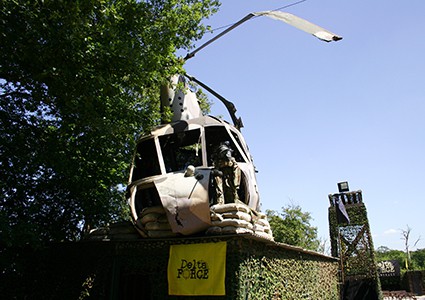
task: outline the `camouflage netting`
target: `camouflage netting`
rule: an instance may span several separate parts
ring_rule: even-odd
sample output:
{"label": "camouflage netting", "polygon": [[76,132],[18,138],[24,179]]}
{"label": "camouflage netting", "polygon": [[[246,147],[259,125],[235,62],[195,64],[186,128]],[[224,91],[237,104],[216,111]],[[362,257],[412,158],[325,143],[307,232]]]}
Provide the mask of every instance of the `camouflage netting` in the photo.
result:
{"label": "camouflage netting", "polygon": [[238,282],[236,299],[338,299],[337,270],[337,262],[332,263],[324,259],[320,259],[303,252],[291,251],[282,251],[282,249],[277,248],[267,252],[267,256],[246,254],[240,261],[239,270],[237,274]]}
{"label": "camouflage netting", "polygon": [[227,241],[226,272],[226,296],[196,297],[204,299],[305,299],[338,299],[338,260],[316,253],[258,238],[251,236],[233,235],[218,237],[200,237],[148,240],[144,239],[129,241],[91,241],[56,244],[48,251],[36,256],[36,261],[32,261],[30,269],[38,268],[37,276],[29,271],[20,291],[23,295],[31,295],[33,299],[178,299],[192,299],[194,297],[168,296],[167,269],[170,244],[183,244]]}
{"label": "camouflage netting", "polygon": [[[329,211],[329,225],[330,231],[332,256],[340,258],[342,262],[341,275],[341,280],[345,281],[350,280],[360,280],[369,281],[375,288],[378,294],[381,294],[381,290],[371,233],[368,220],[366,208],[362,200],[362,194],[360,190],[352,192],[329,195],[330,204]],[[342,201],[350,220],[350,224],[344,223],[338,224],[337,220],[336,209],[337,201]]]}

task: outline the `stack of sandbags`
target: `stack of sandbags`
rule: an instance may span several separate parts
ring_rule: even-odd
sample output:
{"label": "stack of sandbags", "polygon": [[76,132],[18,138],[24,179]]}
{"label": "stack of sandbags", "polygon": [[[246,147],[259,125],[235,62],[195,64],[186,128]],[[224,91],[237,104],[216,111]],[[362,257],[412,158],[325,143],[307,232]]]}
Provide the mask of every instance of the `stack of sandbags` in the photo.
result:
{"label": "stack of sandbags", "polygon": [[229,203],[225,204],[217,204],[210,207],[210,213],[212,225],[205,233],[212,235],[219,234],[234,234],[249,233],[254,234],[266,239],[273,240],[273,237],[270,225],[265,214],[251,210],[246,204],[238,203]]}
{"label": "stack of sandbags", "polygon": [[162,206],[157,206],[153,207],[144,208],[140,214],[139,218],[136,223],[138,229],[140,233],[146,237],[158,238],[163,237],[169,237],[176,236],[177,233],[172,232],[170,225],[167,218],[165,210]]}
{"label": "stack of sandbags", "polygon": [[273,240],[273,236],[271,228],[266,215],[262,213],[258,212],[253,212],[253,216],[252,220],[253,224],[253,229],[255,234],[264,238],[268,239]]}
{"label": "stack of sandbags", "polygon": [[253,224],[251,223],[252,219],[249,207],[243,204],[233,203],[229,203],[227,204],[217,204],[210,207],[210,211],[211,219],[212,226],[205,232],[208,234],[222,234],[249,233],[253,233]]}

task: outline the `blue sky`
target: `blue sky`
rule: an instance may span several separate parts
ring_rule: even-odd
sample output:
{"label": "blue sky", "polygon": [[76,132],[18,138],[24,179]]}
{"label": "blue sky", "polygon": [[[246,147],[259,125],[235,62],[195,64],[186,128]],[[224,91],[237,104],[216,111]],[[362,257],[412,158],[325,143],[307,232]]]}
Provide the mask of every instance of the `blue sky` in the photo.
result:
{"label": "blue sky", "polygon": [[[280,211],[282,206],[292,203],[300,205],[304,211],[310,212],[320,237],[329,240],[328,221],[328,194],[337,192],[337,182],[348,181],[351,190],[362,190],[369,217],[375,247],[387,246],[393,249],[404,249],[400,229],[412,228],[412,242],[422,236],[416,248],[425,248],[424,214],[425,210],[424,180],[425,164],[425,17],[425,2],[421,0],[402,1],[376,1],[308,0],[282,10],[308,20],[343,37],[339,42],[325,43],[286,24],[265,17],[255,18],[237,28],[201,51],[185,65],[187,72],[207,84],[236,105],[245,126],[242,130],[256,165],[263,210],[270,209]],[[219,12],[204,22],[216,28],[236,22],[249,13],[275,9],[295,2],[286,1],[230,0],[223,3]],[[211,114],[230,118],[219,101],[215,99]],[[215,36],[207,33],[203,41]]]}

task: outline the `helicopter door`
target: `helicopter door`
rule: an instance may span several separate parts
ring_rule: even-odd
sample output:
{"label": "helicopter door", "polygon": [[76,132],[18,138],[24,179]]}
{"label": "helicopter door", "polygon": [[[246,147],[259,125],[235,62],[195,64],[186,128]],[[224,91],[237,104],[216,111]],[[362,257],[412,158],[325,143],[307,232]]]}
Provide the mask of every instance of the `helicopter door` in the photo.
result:
{"label": "helicopter door", "polygon": [[229,147],[233,150],[232,154],[236,161],[245,163],[246,162],[238,147],[235,145],[234,140],[229,134],[225,127],[226,126],[210,126],[205,128],[206,143],[207,157],[207,163],[209,167],[213,167],[213,155],[215,150],[221,143],[225,142],[229,142]]}
{"label": "helicopter door", "polygon": [[245,158],[246,154],[240,151],[241,148],[240,145],[236,145],[239,141],[235,143],[235,139],[231,136],[229,131],[227,130],[225,126],[210,126],[205,128],[205,131],[207,154],[208,167],[214,167],[213,158],[214,152],[220,144],[226,142],[232,151],[233,149],[232,155],[235,159],[241,171],[241,176],[240,185],[238,191],[238,195],[240,200],[245,203],[249,205],[250,199],[250,193],[247,180],[251,180],[249,174],[247,171],[247,162]]}

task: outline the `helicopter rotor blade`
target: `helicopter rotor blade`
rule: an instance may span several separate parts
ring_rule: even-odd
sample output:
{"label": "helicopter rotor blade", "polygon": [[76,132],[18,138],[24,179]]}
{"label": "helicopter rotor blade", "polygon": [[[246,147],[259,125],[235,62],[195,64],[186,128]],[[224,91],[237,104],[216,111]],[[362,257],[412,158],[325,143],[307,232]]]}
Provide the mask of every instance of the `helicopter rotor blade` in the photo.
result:
{"label": "helicopter rotor blade", "polygon": [[188,53],[184,59],[186,61],[191,58],[195,56],[195,54],[213,42],[218,39],[232,30],[250,19],[255,16],[255,15],[251,13],[246,16],[228,28],[213,38],[209,40],[203,44],[195,50],[190,53]]}
{"label": "helicopter rotor blade", "polygon": [[335,34],[325,29],[306,20],[289,13],[284,12],[280,11],[265,11],[261,12],[252,13],[256,16],[266,16],[276,20],[282,21],[305,32],[309,33],[321,40],[326,42],[337,41],[342,39],[342,37]]}
{"label": "helicopter rotor blade", "polygon": [[278,20],[282,21],[303,31],[311,34],[321,40],[326,42],[337,41],[343,38],[325,29],[306,20],[289,13],[284,12],[280,11],[264,11],[262,12],[257,12],[251,13],[246,16],[213,38],[209,40],[203,44],[195,50],[187,54],[184,60],[186,61],[191,58],[195,56],[195,54],[207,46],[232,30],[254,17],[265,16]]}

